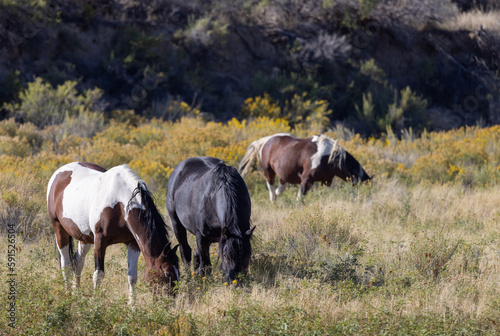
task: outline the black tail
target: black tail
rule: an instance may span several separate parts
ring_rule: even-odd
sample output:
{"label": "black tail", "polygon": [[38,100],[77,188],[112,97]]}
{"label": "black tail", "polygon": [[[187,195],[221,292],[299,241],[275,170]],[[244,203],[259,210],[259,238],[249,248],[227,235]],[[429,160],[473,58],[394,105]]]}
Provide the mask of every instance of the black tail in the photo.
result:
{"label": "black tail", "polygon": [[73,238],[70,234],[69,237],[69,248],[68,252],[69,252],[71,266],[73,270],[74,272],[76,267],[75,262],[75,255],[73,243]]}

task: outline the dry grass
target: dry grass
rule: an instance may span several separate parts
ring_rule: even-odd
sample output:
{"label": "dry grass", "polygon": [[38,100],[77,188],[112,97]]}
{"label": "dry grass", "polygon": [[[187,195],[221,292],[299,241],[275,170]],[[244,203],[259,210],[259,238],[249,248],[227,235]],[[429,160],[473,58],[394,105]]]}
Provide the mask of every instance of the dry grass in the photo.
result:
{"label": "dry grass", "polygon": [[496,34],[500,34],[500,11],[490,11],[486,12],[478,10],[474,10],[467,12],[462,12],[458,13],[455,17],[449,19],[441,24],[440,26],[445,29],[452,31],[465,30],[472,31],[476,31],[480,26],[487,31],[492,32]]}
{"label": "dry grass", "polygon": [[[225,286],[217,272],[203,280],[184,270],[179,295],[175,298],[154,298],[143,281],[144,261],[141,256],[137,306],[135,312],[127,308],[126,251],[123,245],[109,247],[106,258],[106,275],[101,292],[94,295],[92,284],[93,260],[89,257],[83,273],[81,290],[69,297],[71,309],[65,316],[58,310],[66,306],[57,300],[69,300],[62,289],[62,284],[51,241],[42,241],[30,245],[21,244],[22,249],[18,256],[19,283],[30,286],[20,291],[18,299],[20,333],[95,333],[118,334],[118,327],[136,334],[147,334],[155,331],[161,335],[184,334],[218,335],[257,334],[269,331],[274,334],[286,326],[290,334],[306,334],[331,328],[355,328],[346,334],[371,334],[369,327],[359,329],[365,319],[368,326],[382,323],[386,332],[395,332],[409,321],[415,321],[417,330],[422,326],[438,332],[461,327],[475,334],[480,330],[493,334],[498,331],[491,321],[498,321],[500,269],[499,222],[500,186],[477,190],[468,190],[456,185],[433,185],[419,184],[410,188],[394,179],[381,179],[371,186],[352,187],[342,183],[331,189],[318,187],[307,196],[305,206],[293,202],[296,191],[288,189],[276,206],[267,204],[267,192],[263,190],[254,195],[253,223],[257,226],[254,243],[254,256],[249,279],[241,280],[241,286]],[[110,318],[113,311],[122,317],[110,322],[97,319],[97,325],[83,327],[95,307],[103,307],[106,318]],[[30,310],[44,304],[44,299],[52,302],[34,315]],[[350,268],[354,271],[334,280],[337,273]],[[355,256],[357,262],[340,264],[349,256]],[[422,317],[436,325],[419,324]],[[122,323],[134,315],[135,324]],[[212,248],[212,261],[217,263],[216,250]],[[308,332],[299,332],[300,327],[307,327]]]}
{"label": "dry grass", "polygon": [[[93,257],[89,256],[83,272],[82,287],[71,295],[64,289],[54,249],[53,236],[44,205],[47,174],[67,158],[44,154],[22,160],[3,156],[1,215],[13,222],[18,218],[13,212],[36,215],[36,221],[24,227],[37,233],[22,243],[23,232],[18,232],[16,263],[17,281],[17,330],[8,329],[6,318],[0,318],[0,333],[55,335],[91,334],[178,335],[328,334],[371,335],[376,333],[395,334],[498,334],[500,315],[500,241],[499,128],[472,128],[429,134],[421,139],[394,141],[390,139],[364,140],[357,136],[342,143],[375,177],[373,183],[355,186],[336,180],[331,188],[317,186],[304,198],[304,204],[296,203],[297,185],[286,191],[271,206],[263,178],[256,170],[244,177],[252,198],[252,223],[257,226],[252,243],[253,253],[249,276],[239,280],[236,286],[222,283],[215,245],[211,250],[215,273],[202,279],[183,269],[177,297],[153,297],[149,288],[144,282],[144,259],[140,257],[137,305],[133,311],[127,306],[126,249],[122,244],[107,249],[103,288],[95,293],[92,287]],[[134,139],[150,139],[147,148],[155,148],[159,159],[167,154],[192,155],[204,154],[216,145],[233,163],[243,156],[250,139],[281,130],[279,122],[273,126],[266,122],[252,126],[236,123],[225,125],[197,122],[198,137],[192,140],[193,122],[165,123],[161,133],[145,126],[122,135],[135,134]],[[148,166],[157,159],[147,157],[136,163],[148,182],[156,173],[155,166]],[[0,267],[0,304],[6,306],[10,303],[5,285],[8,276],[3,262]],[[157,187],[154,191],[161,211],[165,213],[164,187]],[[155,145],[163,139],[165,133],[183,147]],[[109,148],[122,148],[115,144],[99,150],[89,147],[102,158],[111,157]],[[39,161],[39,169],[32,173],[25,167]],[[7,251],[6,235],[2,234],[0,250]],[[121,134],[117,126],[100,136]],[[242,142],[231,147],[232,141],[236,136]],[[206,138],[214,140],[221,138],[228,141],[204,142]],[[195,247],[194,237],[190,236],[190,244]],[[158,181],[167,173],[161,170]],[[170,160],[177,162],[179,157],[174,155]]]}

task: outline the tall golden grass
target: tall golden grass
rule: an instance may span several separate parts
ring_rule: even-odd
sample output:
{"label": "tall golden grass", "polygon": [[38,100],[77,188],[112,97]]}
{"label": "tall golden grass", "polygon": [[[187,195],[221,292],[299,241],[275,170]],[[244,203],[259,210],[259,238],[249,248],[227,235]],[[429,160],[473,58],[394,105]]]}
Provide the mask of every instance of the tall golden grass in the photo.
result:
{"label": "tall golden grass", "polygon": [[481,26],[482,28],[494,33],[497,37],[500,36],[500,11],[488,11],[472,10],[474,11],[463,12],[457,13],[455,17],[450,18],[441,24],[440,26],[445,29],[455,31],[460,30],[464,30],[475,31]]}
{"label": "tall golden grass", "polygon": [[[42,129],[30,131],[42,139],[42,144],[34,147],[6,121],[0,123],[1,138],[0,179],[1,190],[0,215],[2,223],[19,223],[16,240],[16,322],[13,330],[5,317],[0,318],[0,332],[4,334],[99,335],[237,335],[334,334],[369,335],[377,333],[396,334],[460,334],[495,335],[500,331],[500,209],[500,127],[480,128],[474,127],[401,139],[388,135],[379,139],[363,139],[357,136],[340,143],[361,162],[368,174],[375,174],[374,182],[355,187],[337,180],[331,188],[316,186],[299,205],[295,200],[297,189],[286,190],[274,205],[269,204],[265,183],[257,168],[245,177],[252,199],[252,222],[256,227],[249,275],[233,284],[224,284],[220,273],[216,245],[211,249],[214,274],[201,278],[183,268],[176,298],[153,295],[143,280],[145,261],[140,257],[137,305],[134,310],[127,306],[126,248],[120,245],[112,246],[107,251],[103,287],[96,293],[92,288],[93,258],[87,258],[80,289],[70,294],[64,290],[54,246],[52,229],[46,215],[45,187],[49,177],[58,166],[74,160],[89,160],[105,166],[127,163],[152,187],[161,212],[166,215],[164,204],[166,179],[177,163],[188,156],[215,155],[236,167],[250,141],[277,132],[294,132],[285,120],[264,118],[220,123],[185,118],[177,122],[143,121],[136,127],[114,121],[92,138],[67,137],[55,148]],[[7,291],[8,270],[4,261],[0,275],[0,299],[4,308],[10,303]],[[27,152],[12,151],[13,143],[26,143]],[[1,251],[7,251],[7,239],[4,233],[0,242]],[[311,135],[302,126],[300,136]],[[336,134],[329,130],[328,135],[335,138]]]}

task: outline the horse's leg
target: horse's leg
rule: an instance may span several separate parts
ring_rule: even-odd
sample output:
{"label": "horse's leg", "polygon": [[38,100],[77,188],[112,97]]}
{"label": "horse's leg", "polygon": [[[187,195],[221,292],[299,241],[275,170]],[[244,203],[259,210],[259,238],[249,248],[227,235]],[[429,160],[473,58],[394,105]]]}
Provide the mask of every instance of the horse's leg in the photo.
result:
{"label": "horse's leg", "polygon": [[278,187],[275,192],[276,196],[280,195],[282,193],[287,189],[288,185],[289,184],[280,179]]}
{"label": "horse's leg", "polygon": [[92,244],[86,244],[80,241],[78,245],[78,249],[77,252],[74,257],[75,269],[75,274],[73,284],[73,288],[78,288],[80,285],[81,275],[85,262],[85,258],[90,249]]}
{"label": "horse's leg", "polygon": [[308,174],[302,174],[302,180],[300,188],[298,193],[297,198],[298,201],[302,200],[302,197],[305,196],[309,189],[312,187],[313,183],[312,179],[311,178]]}
{"label": "horse's leg", "polygon": [[58,250],[60,254],[60,265],[62,273],[66,288],[69,288],[69,273],[71,273],[71,262],[69,250],[70,237],[66,230],[65,230],[57,219],[51,221],[52,222],[55,232],[56,239],[56,243]]}
{"label": "horse's leg", "polygon": [[129,295],[129,305],[135,305],[135,294],[134,287],[137,281],[138,267],[138,260],[141,252],[138,248],[131,245],[127,245],[128,253],[128,257],[127,255],[128,263],[128,273]]}
{"label": "horse's leg", "polygon": [[175,213],[171,218],[172,224],[174,231],[176,237],[179,244],[180,248],[181,257],[185,265],[185,269],[189,272],[192,254],[192,250],[188,243],[187,236],[187,231],[178,218]]}
{"label": "horse's leg", "polygon": [[94,248],[95,270],[93,277],[94,285],[94,289],[98,288],[103,279],[105,274],[104,270],[104,266],[105,252],[107,245],[103,237],[102,232],[96,232],[94,242]]}
{"label": "horse's leg", "polygon": [[196,254],[198,255],[199,261],[198,274],[202,276],[206,275],[211,273],[211,264],[209,252],[210,242],[199,234],[196,235],[197,247]]}
{"label": "horse's leg", "polygon": [[201,259],[200,255],[200,251],[199,247],[197,247],[194,252],[193,265],[194,272],[195,272],[199,273],[200,271]]}
{"label": "horse's leg", "polygon": [[269,191],[270,199],[271,203],[274,203],[276,199],[275,186],[274,187],[275,177],[276,175],[274,171],[270,169],[266,169],[268,170],[265,170],[266,181],[266,185]]}

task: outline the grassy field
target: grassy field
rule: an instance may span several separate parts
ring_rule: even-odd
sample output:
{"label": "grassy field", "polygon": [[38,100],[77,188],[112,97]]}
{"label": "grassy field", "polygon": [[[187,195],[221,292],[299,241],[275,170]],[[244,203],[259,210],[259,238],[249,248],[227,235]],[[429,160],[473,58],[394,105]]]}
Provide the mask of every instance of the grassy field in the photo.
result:
{"label": "grassy field", "polygon": [[[152,188],[161,212],[166,216],[164,178],[183,156],[212,155],[224,158],[229,164],[237,165],[250,141],[267,134],[290,130],[285,122],[275,121],[221,124],[185,119],[177,123],[145,122],[134,128],[112,123],[93,138],[70,138],[58,146],[59,152],[45,146],[18,156],[8,153],[8,142],[23,143],[20,134],[2,137],[0,218],[3,223],[0,248],[4,255],[0,275],[0,302],[4,309],[0,324],[0,333],[8,335],[371,335],[497,335],[500,331],[500,178],[500,128],[468,128],[447,132],[424,134],[417,139],[408,135],[399,140],[390,135],[380,139],[345,138],[341,140],[343,146],[361,162],[369,174],[376,174],[373,183],[355,187],[337,180],[331,188],[316,187],[306,197],[303,205],[294,201],[298,189],[292,188],[279,197],[275,205],[270,205],[262,176],[255,170],[246,177],[252,200],[252,222],[256,227],[249,275],[233,284],[225,284],[216,265],[213,275],[202,278],[183,268],[177,297],[153,296],[144,281],[144,259],[140,258],[137,306],[133,309],[127,306],[126,247],[119,245],[110,247],[106,256],[106,275],[101,289],[95,293],[92,287],[93,257],[87,257],[81,288],[70,293],[64,289],[55,249],[52,230],[45,210],[45,185],[54,168],[65,162],[85,159],[111,167],[116,159],[129,163]],[[15,254],[9,247],[8,225],[15,226]],[[215,244],[212,248],[212,263],[218,264]],[[295,129],[295,134],[306,135],[307,130]],[[8,255],[15,264],[8,267]],[[11,328],[9,317],[16,317]],[[0,130],[7,129],[3,121]]]}

